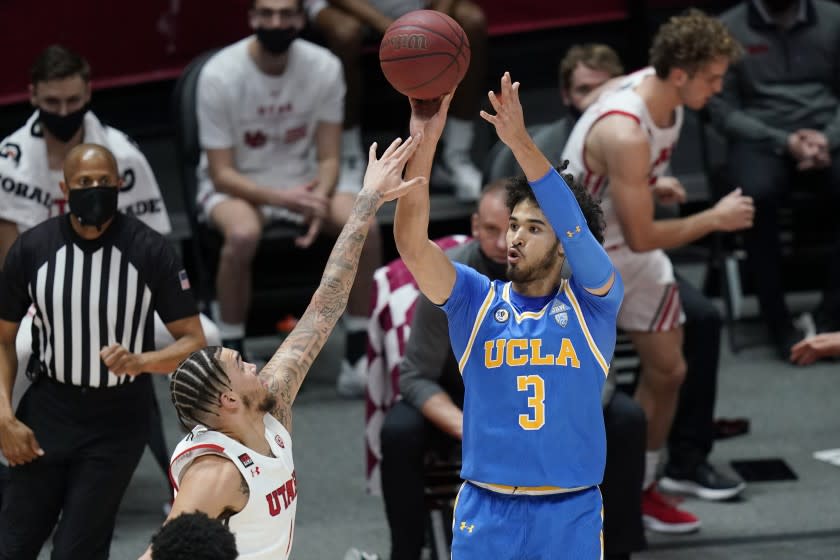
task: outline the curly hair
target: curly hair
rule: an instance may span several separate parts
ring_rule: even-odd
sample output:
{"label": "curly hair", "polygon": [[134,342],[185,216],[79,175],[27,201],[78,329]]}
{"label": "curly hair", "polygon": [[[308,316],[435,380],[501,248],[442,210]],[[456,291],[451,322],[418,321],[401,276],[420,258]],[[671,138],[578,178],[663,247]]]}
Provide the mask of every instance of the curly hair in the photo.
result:
{"label": "curly hair", "polygon": [[726,58],[733,63],[742,53],[741,47],[722,22],[696,9],[690,9],[678,16],[674,16],[659,28],[649,52],[649,61],[660,79],[666,79],[672,69],[679,68],[687,72],[690,77],[702,66],[718,58]]}
{"label": "curly hair", "polygon": [[238,556],[238,552],[233,534],[220,520],[209,518],[205,513],[199,512],[180,514],[168,522],[151,538],[152,560],[235,560]]}
{"label": "curly hair", "polygon": [[[599,204],[582,185],[577,182],[571,174],[563,173],[568,165],[568,159],[555,168],[564,180],[574,195],[587,223],[589,230],[598,242],[603,244],[605,224],[602,210]],[[512,212],[519,203],[527,200],[539,206],[533,191],[525,177],[521,175],[510,179],[507,185],[507,194],[506,203],[508,210]]]}

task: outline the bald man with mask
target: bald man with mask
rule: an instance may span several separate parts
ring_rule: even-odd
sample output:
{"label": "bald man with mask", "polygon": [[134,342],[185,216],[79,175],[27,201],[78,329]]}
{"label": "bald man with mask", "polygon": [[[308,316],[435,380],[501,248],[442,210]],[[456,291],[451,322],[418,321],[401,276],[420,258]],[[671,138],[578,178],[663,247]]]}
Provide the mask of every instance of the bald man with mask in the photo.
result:
{"label": "bald man with mask", "polygon": [[[11,246],[0,274],[0,448],[12,466],[0,513],[0,560],[34,560],[55,527],[52,559],[107,559],[117,509],[147,441],[152,392],[150,374],[169,374],[188,354],[206,345],[188,280],[179,259],[163,236],[135,218],[117,212],[117,196],[121,180],[113,154],[102,146],[83,143],[70,151],[65,160],[61,188],[69,203],[70,213],[50,219],[23,233]],[[10,402],[17,369],[15,341],[19,325],[31,304],[36,308],[32,328],[33,352],[26,371],[32,382],[15,411]],[[159,314],[175,341],[167,347],[154,349],[154,311]]]}

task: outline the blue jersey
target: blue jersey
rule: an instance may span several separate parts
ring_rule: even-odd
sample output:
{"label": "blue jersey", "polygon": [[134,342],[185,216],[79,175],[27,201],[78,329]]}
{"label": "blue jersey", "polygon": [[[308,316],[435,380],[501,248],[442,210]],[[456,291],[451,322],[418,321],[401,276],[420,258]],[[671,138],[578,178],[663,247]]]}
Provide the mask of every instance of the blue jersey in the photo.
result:
{"label": "blue jersey", "polygon": [[470,268],[455,262],[456,280],[451,295],[442,307],[448,316],[451,344],[460,368],[465,386],[462,478],[480,483],[517,487],[532,487],[575,488],[596,485],[602,481],[606,451],[601,395],[614,349],[616,332],[615,321],[624,290],[617,272],[612,289],[604,296],[592,295],[577,284],[574,277],[563,281],[556,293],[540,298],[525,297],[514,292],[509,282],[492,281]]}

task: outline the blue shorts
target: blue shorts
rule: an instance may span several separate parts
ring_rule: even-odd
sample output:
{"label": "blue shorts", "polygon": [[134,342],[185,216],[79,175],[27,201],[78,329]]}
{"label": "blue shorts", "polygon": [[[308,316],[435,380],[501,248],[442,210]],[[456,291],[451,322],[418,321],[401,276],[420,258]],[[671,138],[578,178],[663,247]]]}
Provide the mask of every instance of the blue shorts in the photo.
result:
{"label": "blue shorts", "polygon": [[598,560],[602,559],[602,535],[603,513],[601,493],[597,486],[575,492],[546,495],[510,495],[494,492],[466,482],[459,492],[453,516],[452,560]]}

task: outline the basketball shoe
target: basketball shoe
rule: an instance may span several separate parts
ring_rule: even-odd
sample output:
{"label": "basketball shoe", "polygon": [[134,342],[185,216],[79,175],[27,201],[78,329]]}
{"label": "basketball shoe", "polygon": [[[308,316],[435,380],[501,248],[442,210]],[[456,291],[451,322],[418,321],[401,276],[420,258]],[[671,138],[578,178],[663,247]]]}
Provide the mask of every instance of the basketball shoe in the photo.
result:
{"label": "basketball shoe", "polygon": [[707,500],[718,501],[727,500],[735,497],[745,489],[746,485],[743,481],[735,480],[724,475],[719,472],[707,462],[703,462],[690,469],[679,469],[670,465],[666,465],[663,478],[659,482],[659,486],[663,491],[691,495]]}
{"label": "basketball shoe", "polygon": [[644,526],[653,531],[669,534],[683,534],[697,531],[701,525],[700,520],[692,514],[677,507],[674,503],[664,496],[656,489],[656,485],[652,484],[649,488],[642,493],[642,513]]}

